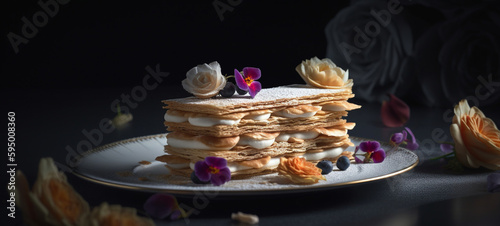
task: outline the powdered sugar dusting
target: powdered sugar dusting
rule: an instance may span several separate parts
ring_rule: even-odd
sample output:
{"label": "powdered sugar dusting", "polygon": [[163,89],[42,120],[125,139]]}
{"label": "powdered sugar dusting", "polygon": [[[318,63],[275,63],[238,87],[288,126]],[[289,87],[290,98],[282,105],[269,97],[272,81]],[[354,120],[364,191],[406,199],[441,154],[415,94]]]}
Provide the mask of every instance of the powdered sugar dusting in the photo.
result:
{"label": "powdered sugar dusting", "polygon": [[209,105],[223,107],[244,104],[262,103],[271,102],[289,101],[292,99],[310,99],[319,96],[329,95],[329,96],[341,93],[351,93],[351,89],[324,89],[303,85],[288,85],[290,86],[285,86],[263,89],[252,99],[249,95],[236,95],[231,98],[224,98],[219,96],[212,98],[204,99],[193,97],[175,99],[165,100],[169,102],[177,102],[182,104]]}

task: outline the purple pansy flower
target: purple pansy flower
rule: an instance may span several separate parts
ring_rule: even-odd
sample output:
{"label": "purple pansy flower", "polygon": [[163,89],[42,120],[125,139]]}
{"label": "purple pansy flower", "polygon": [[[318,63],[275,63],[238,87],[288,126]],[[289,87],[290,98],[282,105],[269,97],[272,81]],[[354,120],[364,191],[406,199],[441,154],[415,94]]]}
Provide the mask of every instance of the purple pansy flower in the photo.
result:
{"label": "purple pansy flower", "polygon": [[194,171],[197,177],[202,181],[210,181],[214,185],[219,186],[227,182],[231,179],[231,173],[228,167],[227,168],[227,163],[226,159],[217,157],[206,157],[204,161],[199,161],[195,163]]}
{"label": "purple pansy flower", "polygon": [[[398,145],[403,144],[401,143],[406,144],[406,148],[410,150],[414,150],[418,149],[419,145],[416,140],[414,135],[410,128],[406,127],[405,126],[405,130],[404,130],[400,133],[396,133],[392,135],[390,139],[392,144]],[[408,133],[411,137],[411,140],[409,139],[408,138]]]}
{"label": "purple pansy flower", "polygon": [[148,215],[154,218],[160,219],[164,219],[168,217],[173,220],[181,217],[182,213],[181,209],[178,205],[176,198],[171,195],[167,194],[157,193],[148,198],[144,204],[143,208]]}
{"label": "purple pansy flower", "polygon": [[254,98],[259,91],[260,91],[262,87],[260,82],[256,81],[257,80],[261,77],[261,70],[258,68],[250,67],[246,67],[244,68],[243,69],[243,76],[236,68],[234,71],[235,80],[237,85],[241,90],[248,91],[251,97]]}
{"label": "purple pansy flower", "polygon": [[357,163],[364,162],[362,163],[367,163],[372,161],[375,163],[379,163],[383,162],[386,156],[386,154],[384,150],[380,147],[380,143],[376,141],[365,141],[360,143],[358,147],[356,147],[354,155],[356,155],[357,151],[360,150],[364,152],[365,152],[364,157],[365,157],[363,161],[355,156],[355,159]]}

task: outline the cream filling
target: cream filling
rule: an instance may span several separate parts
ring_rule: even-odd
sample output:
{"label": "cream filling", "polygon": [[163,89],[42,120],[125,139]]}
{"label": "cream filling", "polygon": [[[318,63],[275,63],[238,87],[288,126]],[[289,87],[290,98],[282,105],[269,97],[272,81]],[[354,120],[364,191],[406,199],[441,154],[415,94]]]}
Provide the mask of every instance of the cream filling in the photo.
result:
{"label": "cream filling", "polygon": [[307,131],[305,132],[287,133],[281,133],[276,139],[276,141],[281,142],[285,142],[289,140],[290,138],[307,139],[313,139],[317,137],[318,137],[319,133],[315,131]]}
{"label": "cream filling", "polygon": [[168,122],[171,122],[180,123],[188,121],[188,119],[187,118],[183,116],[179,116],[173,115],[168,114],[168,111],[167,111],[164,116],[164,120]]}
{"label": "cream filling", "polygon": [[331,104],[326,104],[322,106],[322,109],[326,111],[345,111],[346,109],[345,107],[337,105]]}
{"label": "cream filling", "polygon": [[246,119],[250,119],[256,121],[265,121],[269,119],[271,115],[271,113],[265,113],[267,114],[257,115],[256,115],[244,117]]}
{"label": "cream filling", "polygon": [[[344,148],[340,147],[336,147],[338,148],[333,148],[324,150],[323,152],[313,153],[306,153],[300,157],[304,157],[307,161],[315,161],[327,158],[334,158],[339,156],[344,150]],[[252,167],[240,165],[241,164],[229,162],[227,166],[229,168],[230,172],[234,172],[244,170],[253,169]],[[269,162],[262,167],[264,168],[274,168],[278,166],[280,162],[280,158],[278,157],[273,157],[275,158],[271,158]],[[190,163],[189,166],[193,171],[194,169],[194,163]],[[187,169],[188,165],[186,162],[185,166]]]}
{"label": "cream filling", "polygon": [[199,141],[195,140],[186,140],[174,138],[170,138],[169,137],[167,142],[169,146],[176,148],[191,149],[210,150],[229,150],[235,146],[221,148],[211,147]]}
{"label": "cream filling", "polygon": [[193,125],[203,127],[210,127],[216,125],[229,125],[231,126],[239,123],[240,121],[240,119],[236,120],[224,119],[220,119],[208,117],[189,117],[188,120],[191,125]]}
{"label": "cream filling", "polygon": [[248,145],[252,147],[257,149],[261,149],[266,148],[272,145],[275,141],[275,139],[261,140],[257,140],[253,138],[243,136],[242,138],[241,136],[237,145]]}

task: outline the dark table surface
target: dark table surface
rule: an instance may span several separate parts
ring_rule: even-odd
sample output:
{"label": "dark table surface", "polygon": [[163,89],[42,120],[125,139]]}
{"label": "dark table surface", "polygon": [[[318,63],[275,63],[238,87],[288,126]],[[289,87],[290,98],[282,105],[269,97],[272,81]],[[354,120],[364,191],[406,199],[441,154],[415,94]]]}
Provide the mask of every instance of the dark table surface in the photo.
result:
{"label": "dark table surface", "polygon": [[[419,165],[410,171],[387,179],[317,192],[280,195],[266,195],[254,197],[209,198],[207,206],[185,220],[169,221],[155,221],[159,225],[232,225],[238,223],[230,220],[230,214],[239,211],[255,214],[260,217],[260,225],[343,225],[347,224],[372,225],[500,225],[500,194],[487,192],[486,178],[492,171],[481,169],[467,170],[459,174],[446,170],[444,161],[432,161],[431,158],[442,154],[437,142],[452,141],[449,131],[451,105],[447,108],[428,108],[412,105],[411,118],[406,125],[412,129],[420,143],[420,149],[415,151],[419,157]],[[122,98],[132,94],[133,88],[122,88],[91,90],[68,89],[50,90],[2,90],[6,105],[2,107],[5,120],[8,112],[16,112],[16,170],[22,170],[26,175],[31,185],[35,182],[40,157],[52,157],[56,162],[64,164],[68,146],[74,148],[81,139],[87,139],[82,131],[89,131],[98,128],[101,120],[113,118],[112,103],[121,102],[122,106],[128,107],[134,118],[127,128],[103,134],[103,138],[99,145],[139,136],[164,133],[163,118],[164,111],[159,100],[187,96],[185,92],[177,86],[162,84],[153,90],[147,91],[146,95],[126,103]],[[68,179],[75,189],[89,202],[90,206],[96,206],[103,202],[132,207],[142,210],[142,204],[152,193],[127,190],[106,186],[87,181],[67,172]],[[402,128],[385,128],[380,119],[380,104],[356,102],[363,105],[363,108],[350,112],[347,120],[358,124],[350,133],[351,136],[387,141],[393,132],[399,132]],[[481,108],[485,115],[500,123],[500,116],[494,107]],[[193,197],[178,197],[178,201],[189,206],[195,201]],[[7,219],[8,225],[21,224],[20,213],[15,221]],[[8,180],[4,173],[4,181]]]}

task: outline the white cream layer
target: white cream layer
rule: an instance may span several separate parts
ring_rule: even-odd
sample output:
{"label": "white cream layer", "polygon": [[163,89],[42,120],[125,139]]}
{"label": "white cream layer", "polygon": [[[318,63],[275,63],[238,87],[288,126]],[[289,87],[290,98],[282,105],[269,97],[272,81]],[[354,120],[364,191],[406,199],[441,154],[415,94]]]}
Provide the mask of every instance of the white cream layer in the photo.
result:
{"label": "white cream layer", "polygon": [[261,149],[266,148],[272,145],[275,141],[275,139],[261,140],[257,140],[253,138],[244,136],[242,138],[241,136],[237,145],[248,145],[252,147],[257,149]]}
{"label": "white cream layer", "polygon": [[[290,138],[305,139],[303,140],[309,139],[313,139],[319,136],[319,133],[315,131],[305,131],[307,132],[286,133],[282,133],[274,139],[259,140],[249,137],[245,136],[241,136],[237,144],[235,145],[248,145],[252,147],[257,149],[261,149],[269,147],[275,142],[287,142]],[[168,138],[168,145],[175,148],[191,149],[210,150],[229,150],[235,146],[223,148],[213,148],[202,143],[202,142],[194,140],[186,140],[174,138]]]}
{"label": "white cream layer", "polygon": [[[304,157],[307,161],[315,161],[327,158],[334,158],[339,156],[345,149],[341,147],[336,147],[338,148],[333,148],[324,150],[323,152],[313,153],[306,153],[300,157]],[[230,163],[232,162],[228,163],[228,167],[232,173],[233,172],[244,170],[252,169],[252,167],[246,166],[241,165],[237,163]],[[275,158],[271,158],[269,162],[262,167],[264,168],[274,168],[278,166],[280,162],[280,158],[278,157],[273,157]],[[185,164],[185,168],[190,167],[193,171],[194,169],[194,163],[189,163],[191,164]]]}
{"label": "white cream layer", "polygon": [[271,113],[267,113],[265,114],[255,115],[243,117],[246,119],[250,119],[256,121],[264,121],[269,119],[271,115]]}
{"label": "white cream layer", "polygon": [[231,126],[239,123],[240,121],[240,119],[236,120],[224,119],[220,119],[208,117],[189,117],[188,120],[191,125],[193,125],[203,127],[209,127],[217,125],[229,125]]}
{"label": "white cream layer", "polygon": [[307,139],[313,139],[319,136],[319,133],[315,131],[308,131],[304,132],[288,133],[280,133],[280,134],[276,139],[276,141],[281,142],[287,142],[290,138]]}

